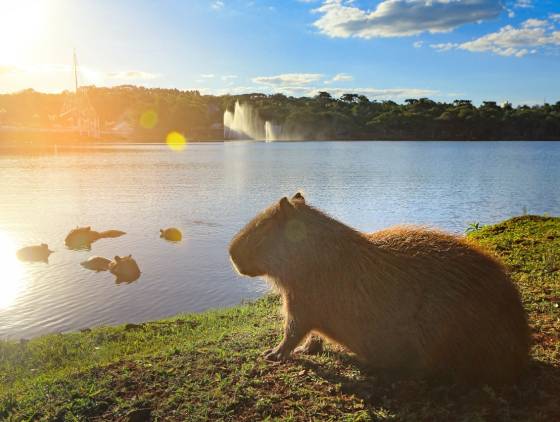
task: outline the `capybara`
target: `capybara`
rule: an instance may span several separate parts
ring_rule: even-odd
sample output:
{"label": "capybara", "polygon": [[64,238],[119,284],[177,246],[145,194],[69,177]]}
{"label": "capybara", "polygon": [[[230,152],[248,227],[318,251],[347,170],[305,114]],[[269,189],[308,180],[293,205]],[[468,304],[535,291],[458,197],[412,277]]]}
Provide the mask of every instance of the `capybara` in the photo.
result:
{"label": "capybara", "polygon": [[117,230],[110,230],[99,232],[92,230],[90,226],[84,227],[77,227],[69,232],[65,239],[65,243],[68,248],[76,250],[85,249],[91,249],[91,244],[100,239],[105,238],[112,238],[119,237],[126,234],[125,232]]}
{"label": "capybara", "polygon": [[116,276],[116,282],[132,282],[136,280],[140,277],[141,273],[137,263],[131,255],[123,257],[115,256],[113,261],[109,264],[109,268],[110,272]]}
{"label": "capybara", "polygon": [[[279,345],[265,353],[267,360],[285,360],[304,339],[313,333],[342,345],[372,369],[462,383],[498,385],[515,382],[527,366],[529,350],[529,329],[518,291],[498,260],[465,238],[430,229],[410,226],[395,227],[370,234],[359,232],[307,204],[299,192],[290,200],[285,197],[259,214],[234,237],[229,248],[231,259],[238,272],[246,276],[265,276],[282,296],[284,307],[284,337]],[[316,346],[311,335],[311,343],[301,347]]]}
{"label": "capybara", "polygon": [[47,244],[43,243],[39,245],[30,246],[19,249],[16,253],[17,258],[22,261],[35,262],[43,262],[48,263],[48,259],[50,255],[54,252],[49,249]]}
{"label": "capybara", "polygon": [[174,242],[177,242],[182,240],[182,233],[179,229],[175,228],[168,228],[166,229],[160,229],[160,238],[164,238],[166,240]]}
{"label": "capybara", "polygon": [[100,238],[98,231],[92,231],[90,226],[86,227],[77,227],[69,232],[65,239],[65,243],[68,248],[73,249],[89,249],[92,243],[96,241]]}

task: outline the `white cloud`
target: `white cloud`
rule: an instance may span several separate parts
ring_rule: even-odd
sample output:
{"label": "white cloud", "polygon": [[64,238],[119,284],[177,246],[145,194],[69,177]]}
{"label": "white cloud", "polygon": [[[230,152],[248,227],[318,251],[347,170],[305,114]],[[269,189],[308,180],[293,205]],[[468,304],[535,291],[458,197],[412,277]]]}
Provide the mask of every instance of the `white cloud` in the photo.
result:
{"label": "white cloud", "polygon": [[500,0],[384,0],[372,11],[362,9],[353,5],[353,1],[331,0],[326,0],[314,12],[323,15],[313,23],[323,34],[332,37],[358,37],[363,38],[408,36],[428,32],[432,33],[447,32],[464,24],[495,18],[504,10]]}
{"label": "white cloud", "polygon": [[489,52],[504,56],[522,57],[531,54],[536,53],[539,49],[547,47],[556,47],[560,46],[560,31],[554,29],[554,26],[545,20],[530,19],[522,23],[521,27],[517,28],[510,25],[503,27],[496,32],[488,34],[474,40],[462,43],[452,43],[432,44],[431,47],[439,51],[447,51],[453,49],[460,49],[472,52]]}
{"label": "white cloud", "polygon": [[333,82],[340,81],[349,81],[353,80],[353,77],[351,75],[344,73],[337,73],[332,79]]}
{"label": "white cloud", "polygon": [[450,50],[458,47],[460,45],[456,43],[439,43],[437,44],[430,44],[430,47],[437,50],[439,52],[449,51]]}
{"label": "white cloud", "polygon": [[232,86],[217,88],[194,88],[203,94],[222,95],[238,95],[254,93],[260,93],[269,95],[277,93],[296,97],[311,97],[316,95],[322,91],[328,92],[335,97],[339,97],[344,94],[349,93],[364,95],[371,99],[384,100],[402,100],[408,98],[413,98],[428,97],[441,94],[436,90],[417,88],[383,88],[363,87],[351,88],[314,86],[272,86],[254,85],[252,86]]}
{"label": "white cloud", "polygon": [[149,80],[159,78],[161,75],[148,72],[132,70],[131,71],[109,72],[106,73],[105,76],[110,79],[133,80]]}
{"label": "white cloud", "polygon": [[221,10],[225,5],[223,1],[220,0],[216,0],[218,1],[214,1],[211,5],[211,8],[215,10]]}
{"label": "white cloud", "polygon": [[413,43],[414,48],[421,48],[423,46],[424,42],[422,41],[417,41]]}
{"label": "white cloud", "polygon": [[[368,87],[364,88],[334,88],[326,90],[334,96],[340,96],[346,93],[352,93],[366,96],[370,98],[384,100],[395,99],[416,98],[432,96],[438,93],[438,91],[426,89],[410,88],[399,88],[379,89],[377,88]],[[320,90],[313,90],[313,95],[316,95]]]}
{"label": "white cloud", "polygon": [[252,79],[253,82],[258,84],[272,86],[294,86],[307,85],[313,82],[320,80],[323,76],[322,74],[310,73],[288,73],[272,76],[262,76],[256,77]]}
{"label": "white cloud", "polygon": [[[65,64],[26,64],[24,65],[14,66],[10,66],[13,73],[25,73],[29,74],[34,73],[50,73],[65,72],[69,72],[73,70],[72,66]],[[80,73],[92,72],[93,70],[82,65],[79,69]]]}
{"label": "white cloud", "polygon": [[10,65],[0,65],[0,76],[4,75],[15,74],[21,72],[21,69],[16,66]]}
{"label": "white cloud", "polygon": [[560,22],[560,13],[549,14],[550,19],[554,20],[552,21]]}
{"label": "white cloud", "polygon": [[345,73],[338,73],[330,79],[324,81],[325,84],[330,84],[334,82],[344,82],[353,80],[353,76]]}
{"label": "white cloud", "polygon": [[[87,79],[99,80],[100,78],[130,80],[147,80],[159,78],[162,75],[148,72],[135,70],[121,71],[105,72],[85,66],[80,66],[78,70],[80,77],[84,77]],[[11,65],[7,66],[0,66],[0,74],[15,73],[35,74],[56,73],[64,73],[73,72],[73,67],[67,64],[29,64],[27,65],[15,66]]]}
{"label": "white cloud", "polygon": [[[67,64],[39,63],[34,64],[10,65],[0,65],[0,77],[8,77],[12,78],[23,86],[40,87],[39,89],[46,91],[57,91],[52,85],[52,81],[58,81],[57,86],[62,89],[67,89],[73,86],[74,77],[73,72],[73,67]],[[152,80],[160,77],[162,75],[153,73],[136,70],[120,71],[107,71],[86,66],[80,66],[78,70],[78,82],[80,86],[87,85],[105,86],[126,83],[130,83],[141,82],[145,84]],[[50,81],[48,84],[44,81]]]}
{"label": "white cloud", "polygon": [[437,95],[438,91],[426,89],[412,88],[390,88],[386,89],[369,87],[361,88],[330,88],[310,86],[236,86],[230,87],[213,89],[209,88],[200,89],[200,93],[217,95],[232,94],[230,95],[253,93],[259,93],[270,94],[281,93],[285,95],[299,97],[303,96],[310,97],[316,95],[322,91],[326,91],[337,97],[347,93],[353,93],[366,96],[371,99],[386,100],[400,100],[408,98],[417,98]]}
{"label": "white cloud", "polygon": [[533,0],[516,0],[515,4],[514,2],[514,7],[519,8],[532,8],[533,6]]}
{"label": "white cloud", "polygon": [[215,75],[213,74],[201,74],[200,77],[207,79],[211,79],[215,77]]}
{"label": "white cloud", "polygon": [[321,91],[326,91],[330,93],[334,96],[339,96],[346,93],[354,93],[378,99],[400,99],[414,97],[424,97],[437,94],[439,92],[433,90],[416,88],[387,88],[387,89],[368,87],[362,88],[347,88],[332,86],[327,87],[323,86],[319,86],[315,83],[323,81],[326,85],[335,82],[347,82],[353,80],[352,75],[345,73],[338,73],[329,79],[325,79],[323,74],[309,73],[287,73],[273,76],[262,76],[253,78],[253,82],[259,85],[250,87],[237,87],[233,86],[216,90],[211,90],[211,92],[222,94],[226,93],[237,94],[256,92],[261,92],[267,94],[281,93],[290,96],[300,97],[301,96],[312,96],[316,95]]}
{"label": "white cloud", "polygon": [[232,75],[225,75],[221,76],[221,78],[224,82],[225,81],[238,78],[238,76],[236,75],[230,74]]}
{"label": "white cloud", "polygon": [[250,93],[256,93],[262,91],[262,87],[256,86],[227,86],[229,87],[213,88],[189,88],[189,90],[198,90],[201,94],[208,95],[228,95],[226,94],[234,95],[238,95]]}
{"label": "white cloud", "polygon": [[549,26],[549,22],[547,20],[535,19],[529,19],[524,22],[523,22],[522,26],[526,28],[537,27]]}

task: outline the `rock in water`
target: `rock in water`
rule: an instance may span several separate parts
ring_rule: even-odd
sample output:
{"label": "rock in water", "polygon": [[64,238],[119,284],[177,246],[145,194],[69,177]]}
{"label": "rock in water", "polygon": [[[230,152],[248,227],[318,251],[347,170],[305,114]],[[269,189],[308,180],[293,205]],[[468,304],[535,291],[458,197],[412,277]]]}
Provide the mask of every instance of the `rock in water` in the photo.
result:
{"label": "rock in water", "polygon": [[81,263],[84,268],[98,272],[101,271],[105,271],[109,270],[110,265],[112,262],[110,259],[102,257],[94,256]]}
{"label": "rock in water", "polygon": [[132,282],[136,280],[140,277],[141,273],[136,261],[129,255],[125,257],[114,256],[114,261],[112,261],[109,266],[109,269],[112,274],[116,275],[117,279],[116,282]]}
{"label": "rock in water", "polygon": [[181,241],[182,239],[182,234],[180,230],[176,228],[169,228],[165,229],[160,229],[160,237],[165,239],[169,241]]}
{"label": "rock in water", "polygon": [[48,245],[43,243],[44,244],[38,245],[30,246],[19,249],[16,253],[17,258],[22,261],[35,262],[48,262],[48,258],[53,251],[49,250]]}

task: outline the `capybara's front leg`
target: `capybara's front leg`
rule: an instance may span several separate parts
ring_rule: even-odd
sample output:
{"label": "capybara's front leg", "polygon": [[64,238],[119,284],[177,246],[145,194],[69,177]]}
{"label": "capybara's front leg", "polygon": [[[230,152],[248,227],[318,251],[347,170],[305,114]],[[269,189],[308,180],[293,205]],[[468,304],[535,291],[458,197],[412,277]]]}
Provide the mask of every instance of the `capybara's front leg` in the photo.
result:
{"label": "capybara's front leg", "polygon": [[278,346],[265,352],[264,356],[266,360],[277,361],[284,361],[288,359],[293,351],[308,333],[309,331],[303,327],[301,323],[299,323],[293,317],[289,317],[286,322],[284,329],[284,337]]}

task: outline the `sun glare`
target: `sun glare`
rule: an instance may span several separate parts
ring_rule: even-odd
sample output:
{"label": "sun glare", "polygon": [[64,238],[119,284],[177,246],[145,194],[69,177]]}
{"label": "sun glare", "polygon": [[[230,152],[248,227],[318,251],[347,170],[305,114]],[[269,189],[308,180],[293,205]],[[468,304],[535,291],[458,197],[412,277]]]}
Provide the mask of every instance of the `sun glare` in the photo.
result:
{"label": "sun glare", "polygon": [[166,142],[169,148],[174,151],[179,151],[183,150],[186,146],[186,141],[185,137],[181,133],[173,131],[168,134],[166,138]]}
{"label": "sun glare", "polygon": [[5,234],[0,231],[0,309],[6,309],[12,305],[22,291],[24,286],[24,269],[22,263],[19,262],[16,256],[16,244]]}
{"label": "sun glare", "polygon": [[25,54],[39,47],[40,41],[40,35],[46,25],[46,20],[47,2],[44,1],[6,0],[0,2],[0,57],[2,62],[7,63],[17,63],[24,59]]}
{"label": "sun glare", "polygon": [[143,112],[140,117],[140,124],[143,128],[147,129],[151,129],[155,127],[156,126],[158,121],[158,117],[157,113],[153,110],[148,110],[144,112]]}

